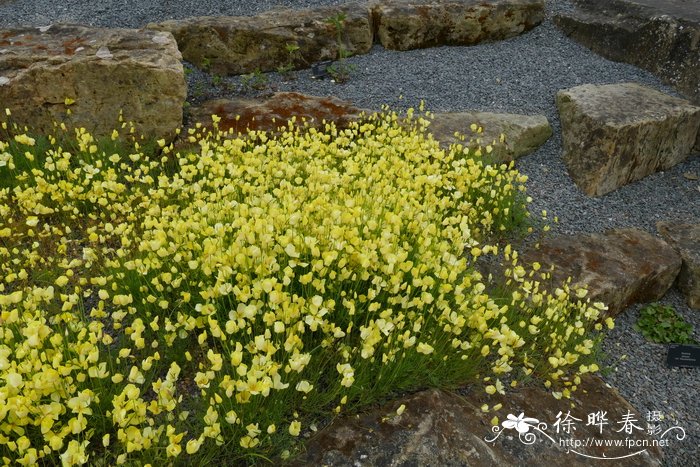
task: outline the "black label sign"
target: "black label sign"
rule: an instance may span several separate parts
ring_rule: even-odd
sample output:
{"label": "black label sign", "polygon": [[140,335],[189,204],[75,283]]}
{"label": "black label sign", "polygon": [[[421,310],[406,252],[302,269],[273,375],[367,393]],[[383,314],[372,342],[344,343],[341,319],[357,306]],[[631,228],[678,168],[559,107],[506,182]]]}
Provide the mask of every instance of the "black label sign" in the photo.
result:
{"label": "black label sign", "polygon": [[693,345],[672,344],[668,346],[667,365],[670,367],[695,368],[700,367],[700,346]]}

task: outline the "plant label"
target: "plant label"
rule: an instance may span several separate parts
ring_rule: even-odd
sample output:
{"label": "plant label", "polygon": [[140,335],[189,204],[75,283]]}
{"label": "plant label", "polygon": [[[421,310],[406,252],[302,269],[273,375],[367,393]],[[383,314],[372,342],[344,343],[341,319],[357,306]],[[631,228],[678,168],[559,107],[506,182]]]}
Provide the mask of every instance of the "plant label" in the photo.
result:
{"label": "plant label", "polygon": [[700,346],[694,345],[671,344],[668,346],[667,363],[668,367],[696,368],[700,367]]}

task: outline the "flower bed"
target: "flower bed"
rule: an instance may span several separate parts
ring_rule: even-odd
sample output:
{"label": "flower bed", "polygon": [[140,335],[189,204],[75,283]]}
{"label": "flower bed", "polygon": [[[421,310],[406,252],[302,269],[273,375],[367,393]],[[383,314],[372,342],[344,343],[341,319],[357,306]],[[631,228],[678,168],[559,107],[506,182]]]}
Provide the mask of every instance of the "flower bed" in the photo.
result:
{"label": "flower bed", "polygon": [[[293,125],[277,136],[254,131],[244,137],[193,130],[187,137],[196,150],[177,152],[162,141],[153,148],[119,144],[120,131],[115,130],[114,141],[96,141],[82,129],[72,135],[58,127],[58,137],[5,136],[0,142],[0,374],[0,451],[5,461],[29,464],[43,458],[64,464],[202,462],[218,458],[244,461],[293,455],[297,437],[322,418],[403,390],[483,381],[487,393],[535,376],[561,397],[576,389],[579,374],[595,370],[591,330],[602,306],[585,301],[583,292],[572,293],[565,284],[550,295],[539,287],[548,276],[536,265],[522,266],[503,236],[526,220],[525,178],[511,167],[490,165],[477,154],[465,154],[458,145],[445,152],[425,131],[426,121],[410,112],[404,117],[389,113],[370,117],[341,131],[328,124],[322,131]],[[510,265],[505,285],[494,293],[474,265],[480,256],[502,254]]]}

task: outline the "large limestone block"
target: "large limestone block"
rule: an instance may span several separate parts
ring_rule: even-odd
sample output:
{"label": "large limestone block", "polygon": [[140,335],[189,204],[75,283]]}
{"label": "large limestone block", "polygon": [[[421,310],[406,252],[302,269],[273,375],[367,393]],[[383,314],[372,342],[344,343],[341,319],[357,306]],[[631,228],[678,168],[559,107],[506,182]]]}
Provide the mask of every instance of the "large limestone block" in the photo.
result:
{"label": "large limestone block", "polygon": [[[307,444],[305,453],[292,462],[291,466],[465,466],[482,467],[528,465],[539,466],[586,467],[592,465],[591,458],[612,458],[615,466],[661,466],[662,452],[645,430],[628,434],[615,423],[631,415],[638,425],[643,425],[645,418],[614,390],[597,377],[586,374],[571,400],[555,400],[551,394],[533,385],[491,397],[478,390],[457,394],[439,390],[427,390],[408,395],[353,417],[341,417],[317,433]],[[501,432],[497,439],[490,422],[494,414],[481,411],[482,404],[494,405],[499,402],[503,407],[495,413],[501,423],[497,428]],[[523,437],[512,425],[504,427],[502,422],[515,420],[522,413],[530,425]],[[554,427],[558,417],[568,412],[573,418],[571,431],[567,433]],[[588,423],[588,413],[603,411],[609,424],[602,427]],[[590,438],[598,441],[576,449],[576,455],[564,445],[571,438],[585,441]],[[624,443],[626,438],[648,444],[646,449],[630,449]],[[605,444],[604,440],[619,440],[619,446]],[[405,411],[397,416],[397,407],[405,405]],[[535,427],[541,429],[551,440],[539,434]]]}
{"label": "large limestone block", "polygon": [[661,222],[657,224],[657,229],[664,238],[681,256],[683,263],[678,278],[678,286],[684,295],[689,306],[695,309],[700,309],[700,224],[688,224]]}
{"label": "large limestone block", "polygon": [[[493,150],[490,156],[497,162],[509,162],[534,151],[547,141],[552,134],[552,129],[546,117],[541,115],[532,116],[513,114],[504,114],[484,112],[456,112],[454,113],[438,113],[434,115],[429,128],[435,139],[444,145],[459,143],[470,149],[492,145]],[[483,133],[475,134],[471,128],[472,123],[483,129]],[[464,142],[454,136],[457,132],[465,137]],[[505,136],[502,141],[501,135]]]}
{"label": "large limestone block", "polygon": [[[199,67],[217,74],[241,74],[259,70],[264,72],[276,70],[280,66],[291,64],[296,68],[304,68],[319,61],[339,58],[338,30],[330,19],[344,17],[340,38],[342,46],[348,55],[365,54],[371,49],[373,41],[373,31],[369,6],[353,3],[341,6],[299,10],[274,10],[251,17],[199,17],[182,20],[173,20],[147,26],[153,29],[171,32],[175,37],[184,58]],[[287,46],[292,44],[298,47],[297,51],[290,53]]]}
{"label": "large limestone block", "polygon": [[[182,109],[186,96],[186,86],[180,53],[172,34],[165,32],[124,29],[102,29],[71,25],[54,25],[47,28],[27,28],[0,31],[0,107],[12,109],[12,120],[40,132],[52,132],[54,121],[66,121],[70,126],[84,127],[99,136],[109,135],[117,126],[120,110],[125,120],[134,123],[138,132],[149,138],[171,138],[182,123]],[[72,115],[65,116],[69,108]],[[0,118],[6,118],[3,111]]]}
{"label": "large limestone block", "polygon": [[645,232],[635,229],[620,229],[601,234],[583,234],[553,237],[543,241],[538,249],[532,248],[523,253],[524,262],[529,265],[537,261],[545,271],[553,267],[551,286],[560,286],[567,278],[571,277],[573,286],[588,288],[588,296],[592,302],[600,301],[608,306],[607,316],[615,316],[629,305],[655,301],[661,298],[672,285],[681,268],[681,258],[672,247],[663,241]]}
{"label": "large limestone block", "polygon": [[553,20],[563,32],[597,53],[612,60],[629,63],[651,71],[670,84],[696,104],[700,106],[700,7],[697,0],[573,0],[574,8],[561,13]]}
{"label": "large limestone block", "polygon": [[562,124],[563,157],[573,181],[589,196],[600,196],[658,171],[667,169],[681,162],[692,152],[700,125],[700,109],[686,101],[634,83],[596,85],[588,84],[557,92],[556,100]]}
{"label": "large limestone block", "polygon": [[515,36],[531,29],[541,23],[544,17],[545,2],[540,0],[432,0],[426,1],[404,0],[389,0],[376,4],[373,11],[377,27],[377,34],[380,42],[386,49],[405,50],[445,45],[471,45],[486,41],[500,40]]}

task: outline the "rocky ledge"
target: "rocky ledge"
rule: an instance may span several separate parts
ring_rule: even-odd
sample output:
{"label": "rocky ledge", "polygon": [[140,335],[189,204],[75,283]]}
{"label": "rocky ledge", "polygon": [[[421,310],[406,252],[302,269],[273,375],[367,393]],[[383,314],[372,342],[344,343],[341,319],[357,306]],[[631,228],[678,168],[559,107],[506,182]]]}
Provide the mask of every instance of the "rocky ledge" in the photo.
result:
{"label": "rocky ledge", "polygon": [[[465,391],[461,394],[438,390],[428,390],[409,395],[354,417],[340,418],[314,436],[308,443],[306,452],[293,462],[294,466],[320,465],[335,466],[475,466],[514,465],[591,466],[591,458],[629,456],[630,450],[623,444],[619,447],[590,446],[578,448],[566,444],[571,440],[623,440],[628,436],[617,423],[627,416],[639,425],[644,417],[638,413],[613,389],[594,376],[586,376],[571,400],[554,401],[546,390],[529,387],[490,398],[481,391]],[[616,466],[653,466],[661,464],[662,454],[658,446],[644,450],[641,454],[614,460]],[[610,426],[588,424],[588,412],[603,411]],[[486,413],[481,408],[484,404],[503,405],[503,409]],[[557,421],[567,417],[574,428],[567,433]],[[648,435],[635,429],[635,440],[652,443]]]}
{"label": "rocky ledge", "polygon": [[482,42],[506,39],[527,31],[541,23],[544,17],[544,0],[452,0],[430,1],[387,0],[368,3],[350,3],[340,6],[295,10],[275,10],[251,17],[240,16],[200,17],[150,24],[148,28],[171,32],[175,37],[185,59],[202,69],[219,74],[240,74],[258,71],[273,71],[284,65],[294,69],[307,68],[317,61],[334,60],[368,52],[376,41],[388,49],[403,50],[448,45],[472,45]]}
{"label": "rocky ledge", "polygon": [[[23,126],[28,125],[36,132],[53,133],[55,121],[64,121],[73,127],[83,127],[99,136],[107,136],[119,125],[117,120],[121,112],[125,121],[133,122],[137,132],[149,138],[162,138],[171,139],[182,124],[183,106],[186,96],[186,86],[180,52],[171,33],[146,30],[94,28],[75,25],[54,25],[40,28],[13,29],[0,31],[0,107],[11,109],[13,122]],[[3,111],[0,119],[7,117]]]}
{"label": "rocky ledge", "polygon": [[700,9],[696,1],[674,0],[573,0],[575,8],[571,11],[557,15],[554,20],[564,33],[607,58],[635,65],[655,73],[696,103],[700,105]]}

